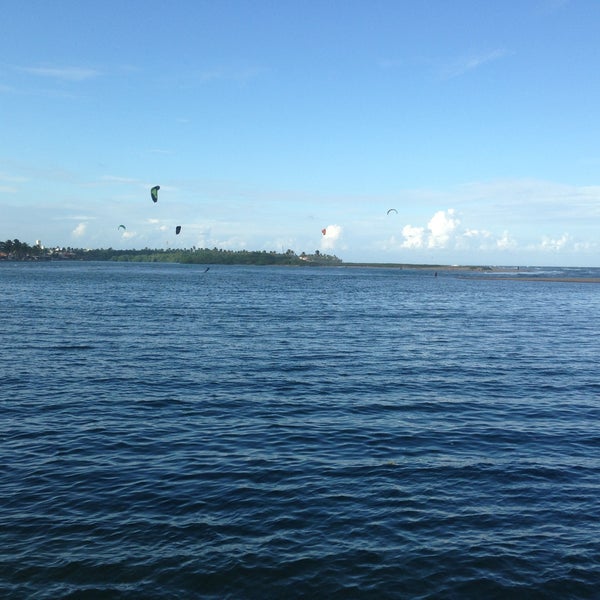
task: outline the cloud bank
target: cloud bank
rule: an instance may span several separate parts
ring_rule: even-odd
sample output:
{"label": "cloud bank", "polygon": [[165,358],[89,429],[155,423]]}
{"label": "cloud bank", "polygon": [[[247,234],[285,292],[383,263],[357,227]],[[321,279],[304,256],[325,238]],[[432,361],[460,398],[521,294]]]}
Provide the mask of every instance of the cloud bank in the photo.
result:
{"label": "cloud bank", "polygon": [[406,225],[402,230],[403,239],[402,248],[446,248],[458,229],[460,222],[454,209],[449,209],[436,212],[428,223],[426,228],[410,225]]}
{"label": "cloud bank", "polygon": [[463,226],[462,220],[466,218],[453,207],[435,212],[425,225],[407,224],[401,227],[400,237],[392,236],[380,246],[388,252],[400,252],[405,261],[437,259],[438,255],[452,262],[466,260],[473,264],[490,258],[497,264],[502,264],[502,257],[518,260],[527,256],[532,260],[554,263],[559,256],[582,254],[590,254],[600,248],[600,243],[579,240],[568,232],[556,235],[541,233],[537,239],[526,238],[521,240],[506,229],[494,232],[487,229],[476,229]]}

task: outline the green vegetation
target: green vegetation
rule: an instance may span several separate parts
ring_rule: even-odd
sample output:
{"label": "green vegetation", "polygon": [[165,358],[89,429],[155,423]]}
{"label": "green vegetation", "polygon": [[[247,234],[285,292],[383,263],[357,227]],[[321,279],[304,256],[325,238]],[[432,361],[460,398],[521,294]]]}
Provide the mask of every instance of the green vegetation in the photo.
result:
{"label": "green vegetation", "polygon": [[17,239],[12,240],[8,240],[4,242],[0,242],[0,259],[26,260],[31,259],[38,259],[44,257],[46,251],[39,245],[29,246],[27,243],[21,242]]}
{"label": "green vegetation", "polygon": [[307,254],[303,252],[299,255],[289,249],[284,253],[261,251],[234,251],[215,248],[165,249],[117,250],[110,248],[106,249],[52,248],[45,248],[38,244],[31,246],[16,239],[0,242],[0,259],[7,260],[73,260],[96,261],[153,262],[164,262],[196,264],[267,265],[330,266],[343,264],[340,258],[332,255],[323,254],[316,250],[314,254]]}
{"label": "green vegetation", "polygon": [[214,248],[164,249],[117,250],[112,248],[104,249],[86,249],[67,247],[46,248],[37,243],[32,246],[15,239],[0,242],[0,260],[32,261],[53,260],[140,262],[165,262],[187,264],[259,265],[316,266],[332,266],[412,269],[478,271],[493,271],[493,267],[475,266],[455,266],[424,264],[392,263],[345,263],[335,255],[322,254],[318,249],[312,254],[301,253],[299,255],[289,248],[284,254],[273,251],[237,251]]}

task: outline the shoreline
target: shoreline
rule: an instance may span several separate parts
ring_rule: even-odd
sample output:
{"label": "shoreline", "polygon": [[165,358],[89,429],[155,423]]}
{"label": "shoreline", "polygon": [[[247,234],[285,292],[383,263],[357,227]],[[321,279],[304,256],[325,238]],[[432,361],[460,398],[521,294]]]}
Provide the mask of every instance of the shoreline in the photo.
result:
{"label": "shoreline", "polygon": [[482,281],[512,281],[516,282],[520,281],[527,282],[543,282],[566,283],[600,283],[600,278],[578,277],[505,277],[493,276],[491,277],[475,277],[471,278],[463,277],[460,279],[468,279]]}
{"label": "shoreline", "polygon": [[[0,263],[63,262],[118,262],[147,263],[195,264],[203,266],[275,266],[303,268],[323,267],[328,268],[350,268],[391,269],[413,271],[430,271],[436,275],[457,273],[459,278],[480,281],[516,281],[539,282],[568,283],[600,283],[600,277],[586,277],[562,276],[550,277],[533,275],[525,270],[521,271],[516,267],[509,267],[477,265],[453,265],[431,264],[351,262],[329,263],[306,262],[298,264],[288,264],[249,262],[226,262],[210,261],[195,263],[162,260],[154,261],[125,261],[96,258],[90,260],[77,257],[30,257],[18,259],[14,258],[0,257]],[[473,273],[468,278],[465,273]]]}

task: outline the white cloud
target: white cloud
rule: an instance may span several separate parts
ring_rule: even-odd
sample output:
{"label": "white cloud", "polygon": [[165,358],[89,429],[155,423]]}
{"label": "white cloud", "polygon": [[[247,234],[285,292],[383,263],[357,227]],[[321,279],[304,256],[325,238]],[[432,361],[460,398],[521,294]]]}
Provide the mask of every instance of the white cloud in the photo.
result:
{"label": "white cloud", "polygon": [[583,242],[574,242],[573,249],[577,252],[583,252],[594,251],[600,244],[593,242],[585,241]]}
{"label": "white cloud", "polygon": [[503,250],[515,248],[517,247],[517,242],[509,235],[508,231],[504,231],[501,237],[496,240],[496,245],[498,249]]}
{"label": "white cloud", "polygon": [[542,238],[541,247],[542,250],[551,251],[555,251],[557,252],[562,250],[569,244],[570,240],[570,236],[565,233],[559,238],[552,238],[545,236]]}
{"label": "white cloud", "polygon": [[6,182],[10,182],[19,183],[27,181],[28,180],[24,177],[20,176],[16,176],[5,174],[7,173],[0,172],[0,181]]}
{"label": "white cloud", "polygon": [[476,52],[450,57],[443,56],[433,57],[415,56],[407,58],[384,57],[377,61],[378,67],[383,70],[393,70],[413,67],[424,68],[433,72],[435,77],[444,81],[459,77],[483,67],[488,64],[514,54],[515,53],[501,47],[486,51]]}
{"label": "white cloud", "polygon": [[83,221],[88,221],[93,219],[95,218],[88,215],[61,215],[59,216],[53,217],[53,220],[60,221],[68,220]]}
{"label": "white cloud", "polygon": [[342,227],[338,225],[332,224],[334,225],[328,225],[325,229],[326,233],[322,236],[321,241],[321,248],[324,250],[331,250],[335,247],[336,243],[340,238],[342,234]]}
{"label": "white cloud", "polygon": [[485,231],[481,231],[473,229],[468,229],[464,231],[462,235],[467,238],[480,238],[478,237],[489,235],[489,232]]}
{"label": "white cloud", "polygon": [[85,234],[86,230],[87,224],[82,222],[78,224],[74,230],[72,231],[72,235],[75,237],[81,237]]}
{"label": "white cloud", "polygon": [[402,247],[407,248],[422,248],[424,244],[424,236],[425,232],[424,228],[420,227],[414,227],[410,225],[405,225],[402,230],[402,234],[404,238],[404,242],[402,243]]}
{"label": "white cloud", "polygon": [[408,248],[421,248],[425,247],[432,248],[444,248],[448,246],[453,238],[461,221],[457,217],[454,208],[446,211],[437,211],[429,221],[426,229],[422,227],[407,225],[402,229],[402,233],[404,240],[401,247]]}
{"label": "white cloud", "polygon": [[[436,212],[429,221],[426,228],[412,225],[405,225],[402,230],[403,242],[398,245],[402,248],[416,250],[422,249],[437,250],[478,251],[505,251],[517,248],[518,244],[507,230],[498,236],[486,229],[461,228],[461,221],[453,208]],[[386,249],[398,247],[396,241],[393,237]],[[550,245],[550,241],[545,242]]]}
{"label": "white cloud", "polygon": [[436,212],[428,224],[429,234],[428,246],[431,248],[445,248],[448,244],[453,234],[461,222],[455,216],[455,209],[449,209],[446,211],[440,211]]}
{"label": "white cloud", "polygon": [[15,184],[25,183],[27,180],[23,177],[9,175],[4,173],[0,172],[0,192],[13,194],[19,192],[19,187]]}
{"label": "white cloud", "polygon": [[32,75],[72,81],[81,81],[95,77],[100,74],[97,70],[88,68],[74,67],[66,66],[68,67],[19,67],[18,70]]}
{"label": "white cloud", "polygon": [[490,231],[483,229],[464,229],[464,230],[456,232],[455,238],[455,244],[457,249],[466,250],[477,247],[480,249],[488,249],[491,243],[493,243],[493,235]]}
{"label": "white cloud", "polygon": [[501,59],[510,53],[504,49],[499,48],[486,53],[474,54],[457,58],[451,63],[446,65],[442,71],[442,78],[447,79],[454,78],[476,69],[488,63]]}
{"label": "white cloud", "polygon": [[138,180],[131,178],[119,176],[109,175],[105,175],[101,177],[101,181],[112,183],[139,183]]}

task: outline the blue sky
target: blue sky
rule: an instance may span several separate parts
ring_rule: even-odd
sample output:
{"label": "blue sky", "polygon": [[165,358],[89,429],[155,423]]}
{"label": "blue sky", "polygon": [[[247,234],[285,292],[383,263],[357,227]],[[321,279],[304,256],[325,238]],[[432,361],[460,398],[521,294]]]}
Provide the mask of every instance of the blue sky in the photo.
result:
{"label": "blue sky", "polygon": [[[596,0],[431,0],[309,1],[273,0],[87,1],[3,0],[0,45],[0,238],[62,246],[127,248],[196,247],[334,253],[345,261],[515,265],[600,266],[600,3]],[[159,203],[152,204],[149,189],[161,185]]]}

